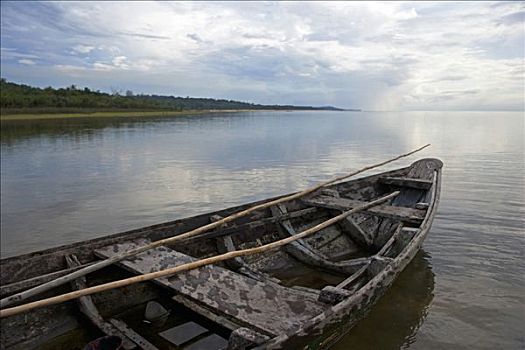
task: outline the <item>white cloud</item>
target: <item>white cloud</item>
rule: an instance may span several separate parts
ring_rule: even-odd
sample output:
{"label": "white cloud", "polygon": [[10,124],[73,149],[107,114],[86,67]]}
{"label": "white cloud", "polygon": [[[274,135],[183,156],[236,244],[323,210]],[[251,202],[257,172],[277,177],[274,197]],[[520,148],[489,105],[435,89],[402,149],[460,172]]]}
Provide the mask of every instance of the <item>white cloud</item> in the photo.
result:
{"label": "white cloud", "polygon": [[128,69],[129,67],[130,66],[126,63],[127,59],[126,56],[117,56],[112,59],[113,66],[123,69]]}
{"label": "white cloud", "polygon": [[[255,102],[276,103],[330,104],[371,109],[418,109],[523,108],[523,50],[524,28],[522,3],[363,2],[244,2],[240,3],[208,2],[83,2],[77,3],[57,2],[45,4],[58,16],[46,21],[37,15],[27,22],[36,22],[32,36],[43,42],[42,51],[17,49],[16,54],[41,55],[49,48],[49,61],[63,74],[92,81],[91,72],[106,72],[98,78],[102,84],[113,86],[119,78],[124,86],[135,91],[247,99]],[[9,35],[29,40],[27,32],[20,32],[15,20],[10,20],[10,11],[2,11],[2,37]],[[2,50],[2,65],[9,52]],[[55,41],[40,39],[54,36],[60,38]],[[60,51],[60,41],[68,47]],[[76,53],[65,56],[61,52]]]}
{"label": "white cloud", "polygon": [[18,49],[12,48],[1,48],[0,53],[1,51],[1,58],[4,59],[16,59],[20,58],[33,59],[37,59],[40,57],[38,56],[33,54],[21,53],[16,50]]}
{"label": "white cloud", "polygon": [[110,71],[114,69],[114,66],[112,65],[100,62],[96,62],[93,64],[93,68],[94,70],[103,71]]}
{"label": "white cloud", "polygon": [[32,65],[36,64],[36,62],[30,59],[22,59],[18,60],[18,63],[26,65]]}
{"label": "white cloud", "polygon": [[72,47],[73,53],[78,53],[85,54],[89,53],[96,48],[94,46],[84,45],[76,45]]}

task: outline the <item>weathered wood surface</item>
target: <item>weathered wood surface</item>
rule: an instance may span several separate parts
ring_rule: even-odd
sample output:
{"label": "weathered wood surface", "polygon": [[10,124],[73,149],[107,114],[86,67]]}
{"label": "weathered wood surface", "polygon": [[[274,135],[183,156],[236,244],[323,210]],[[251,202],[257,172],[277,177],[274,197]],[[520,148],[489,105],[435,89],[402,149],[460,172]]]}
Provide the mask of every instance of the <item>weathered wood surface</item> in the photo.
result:
{"label": "weathered wood surface", "polygon": [[248,328],[243,327],[235,330],[230,334],[228,345],[228,350],[243,350],[250,349],[259,344],[266,342],[270,337],[263,335]]}
{"label": "weathered wood surface", "polygon": [[[366,258],[360,259],[355,259],[347,261],[335,262],[330,261],[329,259],[318,250],[313,248],[304,240],[299,240],[286,245],[283,249],[289,254],[298,260],[308,265],[334,272],[349,274],[354,272],[362,266],[367,260]],[[281,237],[286,237],[295,236],[297,233],[289,220],[283,220],[277,227]],[[271,208],[273,215],[278,216],[287,212],[285,205],[279,205]]]}
{"label": "weathered wood surface", "polygon": [[[348,259],[348,257],[361,251],[358,245],[346,236],[338,224],[345,219],[343,219],[335,224],[324,229],[320,232],[303,240],[313,248],[314,252],[318,252],[327,257],[327,259],[334,262]],[[340,214],[340,212],[327,210],[320,208],[317,215],[306,219],[296,220],[293,224],[295,231],[300,232],[325,220],[329,217],[334,217]]]}
{"label": "weathered wood surface", "polygon": [[373,236],[367,232],[364,231],[351,217],[347,217],[345,220],[341,220],[338,224],[341,228],[344,233],[354,242],[360,246],[366,248],[364,249],[368,249],[372,246],[373,240]]}
{"label": "weathered wood surface", "polygon": [[231,320],[227,315],[218,313],[195,300],[192,299],[181,294],[178,294],[172,297],[173,300],[189,309],[198,314],[216,323],[229,330],[233,331],[241,327],[241,325]]}
{"label": "weathered wood surface", "polygon": [[338,198],[340,197],[339,191],[337,189],[333,188],[324,188],[320,190],[320,192],[321,194]]}
{"label": "weathered wood surface", "polygon": [[[427,219],[414,240],[409,242],[410,246],[404,251],[402,257],[397,257],[396,244],[387,252],[388,256],[396,257],[396,267],[380,274],[387,277],[375,280],[349,301],[337,306],[334,311],[325,317],[318,317],[298,334],[283,335],[272,341],[271,345],[286,347],[292,339],[292,344],[305,343],[308,336],[308,342],[313,341],[318,334],[330,334],[331,330],[341,324],[343,328],[353,326],[354,318],[347,316],[357,314],[352,306],[359,302],[358,311],[365,307],[374,301],[374,296],[382,294],[381,290],[388,286],[394,276],[391,271],[400,271],[409,262],[415,246],[419,246],[427,233],[435,213],[439,197],[440,181],[441,175],[438,170],[435,180],[436,186],[432,189],[433,197],[419,201],[429,203]],[[113,237],[106,237],[92,241],[84,242],[2,260],[2,277],[7,277],[11,281],[18,281],[29,276],[36,276],[29,273],[51,273],[58,267],[63,269],[64,265],[56,263],[60,257],[63,262],[64,251],[74,252],[82,251],[84,256],[91,256],[92,246],[103,244],[109,244],[111,239],[121,241],[132,236],[149,237],[156,239],[183,232],[189,228],[197,226],[192,217],[176,223],[157,225],[154,229],[150,228],[135,230],[133,234],[118,234],[119,238]],[[74,304],[53,305],[25,314],[2,319],[2,347],[10,348],[14,344],[10,341],[4,342],[3,338],[10,332],[11,340],[22,335],[27,339],[38,337],[39,342],[45,336],[34,332],[35,327],[40,327],[42,320],[54,320],[62,323],[66,322],[64,316],[67,312],[59,313],[55,309],[66,309]],[[365,181],[357,180],[338,185],[338,189],[348,188],[348,192],[342,189],[341,193],[352,198],[360,198],[354,195],[358,188]],[[408,168],[404,168],[391,176],[407,176]],[[200,224],[207,222],[210,214],[202,214]],[[135,289],[142,286],[147,286],[151,284],[143,284],[124,287]],[[368,198],[373,198],[379,194],[367,193]],[[367,184],[373,180],[375,176],[367,177]],[[226,324],[228,320],[224,318],[217,323]],[[115,293],[120,294],[123,290],[114,290]],[[357,223],[364,226],[359,217]],[[231,213],[239,209],[230,209]],[[377,217],[368,216],[369,220]],[[90,261],[81,259],[82,262]],[[402,197],[406,191],[402,191]],[[190,309],[194,307],[188,304]],[[67,314],[73,316],[73,312]],[[16,325],[10,326],[19,321]]]}
{"label": "weathered wood surface", "polygon": [[[320,294],[318,300],[333,305],[343,301],[351,296],[356,288],[360,287],[365,282],[372,279],[395,260],[388,257],[384,257],[376,255],[371,258],[368,264],[364,266],[355,273],[340,283],[336,286],[327,286],[322,289]],[[366,277],[366,281],[361,282],[360,284],[351,288],[353,283],[363,278]]]}
{"label": "weathered wood surface", "polygon": [[398,187],[406,187],[416,189],[420,189],[427,190],[431,188],[432,184],[431,180],[413,178],[403,177],[380,177],[380,182],[388,185],[392,185]]}
{"label": "weathered wood surface", "polygon": [[427,210],[429,208],[430,204],[428,203],[423,202],[420,202],[416,203],[415,207],[416,209],[420,209]]}
{"label": "weathered wood surface", "polygon": [[[191,217],[149,226],[94,239],[84,241],[8,258],[0,259],[0,285],[7,285],[53,273],[67,268],[63,256],[74,253],[82,263],[98,261],[92,252],[98,248],[124,241],[142,238],[157,240],[172,236],[178,235],[184,232],[209,223],[209,217],[214,213],[206,213]],[[275,198],[271,198],[213,212],[222,216],[226,216],[254,205],[265,202]],[[248,224],[244,228],[249,229],[249,224],[259,220],[261,213],[257,212],[244,218]],[[202,244],[189,242],[191,238],[181,243],[185,245],[190,244],[197,246]],[[214,234],[222,234],[222,232],[208,232]],[[64,276],[61,271],[57,276]],[[313,213],[316,208],[310,208]],[[229,235],[232,232],[224,232]],[[297,213],[298,216],[304,213]]]}
{"label": "weathered wood surface", "polygon": [[[386,205],[380,205],[363,211],[363,213],[379,216],[416,224],[420,224],[425,217],[426,211],[422,210],[409,208]],[[337,198],[329,196],[324,196],[322,195],[311,198],[302,200],[309,205],[344,211],[357,207],[366,203],[366,202],[344,198]]]}
{"label": "weathered wood surface", "polygon": [[381,252],[381,255],[388,257],[394,257],[398,255],[410,242],[419,231],[419,228],[403,227],[396,235],[392,242],[388,248]]}
{"label": "weathered wood surface", "polygon": [[[284,249],[285,250],[294,256],[295,250],[299,250],[299,255],[304,254],[303,251],[313,252],[313,249],[305,240],[301,239],[286,245]],[[291,220],[283,220],[278,223],[277,228],[279,232],[281,237],[288,237],[293,236],[297,234],[290,221]],[[273,216],[278,217],[283,215],[287,213],[287,209],[285,205],[280,204],[270,208]],[[326,256],[319,252],[316,252],[318,257],[327,260]]]}
{"label": "weathered wood surface", "polygon": [[385,254],[391,247],[393,244],[398,238],[402,230],[403,226],[402,224],[399,224],[396,230],[390,238],[381,248],[376,254],[376,255],[381,256]]}
{"label": "weathered wood surface", "polygon": [[[210,265],[169,277],[157,278],[156,282],[181,294],[202,303],[220,314],[225,314],[235,319],[238,323],[253,327],[267,334],[277,334],[290,331],[298,328],[302,322],[322,312],[325,306],[305,293],[301,293],[293,289],[258,281],[217,266]],[[158,247],[128,260],[123,261],[119,264],[136,273],[147,273],[160,270],[190,262],[196,259],[165,247]],[[110,257],[114,254],[133,248],[137,245],[147,243],[143,241],[136,243],[125,243],[97,250],[95,254],[105,257]]]}
{"label": "weathered wood surface", "polygon": [[397,220],[389,218],[385,218],[381,218],[374,237],[374,241],[373,245],[376,251],[380,249],[389,240],[396,230],[402,223]]}
{"label": "weathered wood surface", "polygon": [[[414,162],[410,167],[406,177],[434,182],[434,173],[442,167],[443,163],[437,159],[421,159],[421,160]],[[401,193],[398,197],[393,200],[392,204],[402,206],[411,206],[420,202],[430,203],[431,191],[432,187],[427,190],[412,189],[408,188]]]}
{"label": "weathered wood surface", "polygon": [[148,350],[160,350],[132,329],[124,322],[118,319],[112,318],[108,321],[123,334],[128,338],[138,345],[141,349]]}
{"label": "weathered wood surface", "polygon": [[[337,225],[342,229],[343,233],[347,235],[354,242],[365,249],[369,249],[372,245],[374,240],[372,235],[368,232],[363,230],[356,222],[351,216],[350,216],[345,219],[340,221]],[[336,198],[341,198],[339,191],[335,189],[323,189],[320,194]],[[340,210],[334,210],[335,212],[340,213]]]}
{"label": "weathered wood surface", "polygon": [[436,214],[441,186],[441,164],[440,160],[427,159],[423,161],[433,161],[439,164],[436,174],[432,174],[434,185],[429,192],[426,202],[430,204],[425,218],[414,237],[402,251],[393,254],[394,260],[387,267],[349,298],[331,308],[329,312],[324,313],[313,319],[302,328],[300,333],[291,335],[287,334],[274,338],[266,345],[271,348],[298,348],[305,344],[313,345],[319,348],[328,348],[362,318],[379,298],[390,286],[398,275],[410,262],[417,252],[428,232]]}
{"label": "weathered wood surface", "polygon": [[[67,332],[80,327],[85,327],[85,323],[79,322],[83,316],[80,312],[76,303],[72,302],[36,309],[31,312],[7,318],[1,318],[0,323],[0,349],[39,349],[50,340],[60,336]],[[133,307],[161,297],[163,290],[156,285],[143,283],[92,295],[93,301],[102,315],[112,315],[120,313]],[[127,274],[122,269],[115,266],[106,272],[112,276],[121,276]],[[87,276],[98,282],[103,274],[99,273],[93,276]],[[66,292],[71,289],[69,285],[64,285],[57,292]]]}
{"label": "weathered wood surface", "polygon": [[2,296],[18,292],[38,285],[52,280],[58,277],[63,276],[87,266],[91,264],[85,264],[62,270],[23,280],[9,284],[0,286],[0,295]]}
{"label": "weathered wood surface", "polygon": [[[89,287],[79,291],[75,291],[59,295],[13,307],[0,309],[0,318],[12,316],[37,308],[65,302],[82,296],[89,295],[146,281],[152,280],[182,272],[189,271],[202,267],[218,263],[239,256],[243,256],[259,254],[277,250],[286,245],[292,242],[309,236],[334,224],[348,216],[391,200],[399,194],[398,190],[382,197],[347,211],[341,214],[320,223],[301,232],[296,235],[258,246],[222,254],[186,263],[162,270],[146,273],[140,275]],[[109,261],[113,258],[109,258],[104,261]],[[122,256],[123,253],[114,256]]]}
{"label": "weathered wood surface", "polygon": [[318,208],[305,208],[307,209],[296,210],[298,211],[289,212],[283,215],[277,217],[273,216],[253,221],[248,222],[243,224],[232,226],[225,226],[210,232],[204,233],[196,237],[190,237],[182,241],[183,244],[190,243],[195,241],[210,238],[214,238],[233,235],[241,233],[244,231],[249,231],[259,227],[271,224],[285,220],[302,217],[316,212]]}
{"label": "weathered wood surface", "polygon": [[[225,236],[220,236],[216,237],[216,242],[217,250],[220,254],[236,250],[232,239],[230,234]],[[224,262],[228,268],[236,270],[241,268],[246,265],[242,257],[235,257],[235,258],[228,260]],[[219,221],[223,219],[223,217],[219,215],[211,215],[210,218],[210,222],[214,222]],[[235,225],[230,223],[226,223],[216,230],[236,227]]]}
{"label": "weathered wood surface", "polygon": [[[236,258],[225,261],[225,265],[229,268],[234,270],[247,276],[260,281],[266,281],[275,283],[279,284],[280,281],[265,275],[261,272],[253,269],[248,265],[242,257],[236,257]],[[224,236],[222,237],[218,237],[217,240],[218,252],[222,254],[223,253],[232,252],[237,250],[231,236]]]}
{"label": "weathered wood surface", "polygon": [[[237,257],[232,259],[226,260],[224,263],[228,268],[260,281],[267,281],[267,282],[280,284],[280,281],[276,279],[266,275],[259,271],[252,269],[246,262],[243,257]],[[216,238],[217,249],[220,254],[236,251],[237,249],[230,234],[226,236],[220,236]],[[215,215],[211,217],[210,216],[210,220],[220,220],[221,216]]]}
{"label": "weathered wood surface", "polygon": [[412,164],[408,173],[406,177],[433,181],[434,171],[442,169],[443,163],[439,159],[431,158],[427,158],[416,161]]}
{"label": "weathered wood surface", "polygon": [[[8,283],[0,285],[0,296],[4,296],[20,292],[69,274],[76,271],[93,264],[95,262],[90,262],[74,268],[65,268],[58,261],[63,259],[64,255],[73,254],[81,256],[83,259],[92,254],[92,250],[111,244],[117,243],[123,241],[123,238],[116,238],[127,234],[117,234],[114,238],[110,236],[85,242],[85,247],[81,248],[82,243],[76,243],[68,246],[62,251],[57,248],[48,249],[49,253],[33,256],[33,254],[22,255],[20,261],[10,267],[9,262],[15,258],[1,259],[2,263],[0,269],[1,280]],[[319,208],[307,208],[300,210],[290,212],[280,217],[269,217],[257,220],[247,222],[237,226],[232,226],[205,233],[201,236],[197,237],[191,237],[183,241],[182,244],[192,244],[199,239],[215,238],[239,234],[248,231],[286,219],[302,217],[316,213]],[[148,235],[142,234],[143,237],[158,236],[162,231],[166,235],[173,230],[172,223],[154,225]],[[39,276],[23,279],[16,279],[17,274],[25,275],[26,270],[43,274]],[[128,239],[137,239],[141,231],[146,231],[146,228],[137,230],[130,231]],[[206,213],[186,220],[201,219],[206,217]],[[60,265],[61,270],[45,273],[51,268],[55,268]],[[183,223],[176,221],[174,226],[178,227]],[[227,212],[234,210],[233,208],[228,208]],[[25,266],[22,263],[27,262]],[[17,281],[12,283],[8,281]]]}
{"label": "weathered wood surface", "polygon": [[318,299],[319,301],[327,304],[334,305],[343,301],[344,300],[349,298],[352,294],[351,292],[345,289],[340,288],[332,286],[327,286],[322,289]]}
{"label": "weathered wood surface", "polygon": [[386,268],[386,267],[394,261],[394,259],[389,257],[378,256],[374,256],[371,260],[371,261],[368,267],[367,272],[371,280],[373,278]]}
{"label": "weathered wood surface", "polygon": [[[103,319],[93,301],[91,296],[84,296],[77,299],[77,301],[80,311],[96,326],[104,333],[107,335],[112,335],[120,337],[122,340],[122,345],[124,349],[135,349],[136,345],[115,327]],[[80,290],[86,288],[87,286],[85,277],[81,277],[71,282],[71,285],[74,290]],[[75,255],[65,256],[68,266],[71,268],[80,266],[80,263]]]}
{"label": "weathered wood surface", "polygon": [[14,349],[19,350],[34,349],[38,349],[48,341],[65,333],[80,327],[78,316],[78,312],[74,303],[64,303],[66,304],[54,305],[23,315],[18,315],[11,318],[0,320],[0,349]]}
{"label": "weathered wood surface", "polygon": [[353,274],[338,284],[336,287],[342,289],[346,288],[355,281],[363,275],[367,269],[369,264],[366,264]]}
{"label": "weathered wood surface", "polygon": [[[389,257],[396,257],[396,265],[394,270],[390,269],[386,274],[382,272],[386,277],[379,279],[374,279],[373,284],[367,285],[365,290],[361,291],[350,300],[336,307],[333,312],[325,317],[318,317],[298,334],[283,335],[271,342],[271,346],[285,347],[289,344],[304,344],[307,340],[303,338],[308,337],[308,342],[313,341],[318,334],[330,334],[331,330],[343,324],[342,328],[349,327],[355,322],[354,318],[347,316],[356,314],[354,306],[359,301],[358,311],[370,304],[375,300],[374,296],[382,294],[381,290],[388,286],[394,276],[391,271],[400,271],[410,260],[414,247],[420,245],[429,228],[435,213],[439,198],[440,172],[438,171],[435,180],[436,185],[432,190],[434,195],[429,198],[419,200],[429,202],[428,217],[414,241],[409,241],[410,246],[404,251],[402,257],[397,257],[398,253],[396,242],[387,253]],[[63,266],[54,262],[59,255],[63,258],[65,249],[72,252],[80,250],[88,253],[84,256],[91,255],[91,248],[96,244],[101,244],[102,240],[108,244],[108,237],[66,246],[40,252],[2,260],[2,275],[8,277],[12,281],[17,281],[21,275],[24,279],[31,275],[26,273],[27,270],[49,273],[58,266],[64,268]],[[40,324],[41,320],[49,320],[60,316],[60,322],[63,322],[64,318],[63,314],[57,315],[55,308],[66,308],[65,304],[61,305],[52,305],[45,308],[38,309],[24,315],[20,315],[2,319],[3,338],[7,332],[18,337],[18,331],[23,332],[26,339],[37,336],[41,339],[41,335],[29,334],[29,329],[32,333],[34,328]],[[140,237],[152,237],[156,239],[187,230],[188,226],[186,222],[191,226],[195,227],[194,223],[190,222],[193,218],[182,220],[177,226],[176,233],[174,224],[163,224],[154,229],[149,228],[141,229]],[[346,193],[343,189],[340,193],[353,198],[359,198],[359,196],[354,196],[356,188],[362,185],[362,179],[341,184],[337,189],[348,188]],[[409,168],[403,168],[390,176],[407,176]],[[201,224],[206,222],[211,214],[203,214]],[[143,283],[139,285],[129,286],[124,288],[135,288],[143,286],[151,285]],[[217,323],[226,324],[227,318],[218,319]],[[20,319],[18,326],[6,326]],[[52,264],[45,264],[50,258],[55,259]],[[373,198],[379,194],[367,194],[368,198]],[[10,272],[20,270],[16,276]],[[12,342],[5,342],[2,338],[2,346]],[[31,264],[21,264],[31,259]],[[43,316],[39,313],[53,311]],[[191,309],[195,309],[190,303],[186,304]],[[34,266],[39,266],[40,270],[34,270]],[[240,326],[236,325],[229,328],[236,329]],[[358,224],[364,225],[358,217]],[[120,294],[122,290],[115,290],[114,292]],[[368,176],[366,182],[373,181]],[[118,240],[122,241],[125,237],[121,236]],[[368,216],[369,220],[377,217]],[[189,297],[183,300],[190,301]],[[231,212],[237,211],[231,208]],[[415,202],[410,199],[411,204]],[[27,318],[31,320],[28,324]],[[296,211],[298,206],[294,206]],[[127,236],[137,236],[133,234]],[[425,192],[418,190],[419,193]],[[401,195],[405,194],[404,190]],[[289,340],[294,342],[288,343]],[[174,296],[178,298],[182,296]]]}

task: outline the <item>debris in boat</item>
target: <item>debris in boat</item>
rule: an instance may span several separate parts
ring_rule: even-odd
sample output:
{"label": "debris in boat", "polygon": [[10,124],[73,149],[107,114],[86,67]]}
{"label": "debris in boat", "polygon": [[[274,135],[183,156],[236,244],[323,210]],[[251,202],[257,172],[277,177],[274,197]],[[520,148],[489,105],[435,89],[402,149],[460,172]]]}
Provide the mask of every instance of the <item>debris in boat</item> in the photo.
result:
{"label": "debris in boat", "polygon": [[117,350],[121,349],[122,341],[121,337],[115,336],[103,336],[105,337],[98,338],[92,341],[85,346],[83,350]]}
{"label": "debris in boat", "polygon": [[170,313],[170,312],[159,303],[155,301],[151,301],[147,303],[144,316],[145,320],[149,322],[150,323],[158,323],[166,321]]}

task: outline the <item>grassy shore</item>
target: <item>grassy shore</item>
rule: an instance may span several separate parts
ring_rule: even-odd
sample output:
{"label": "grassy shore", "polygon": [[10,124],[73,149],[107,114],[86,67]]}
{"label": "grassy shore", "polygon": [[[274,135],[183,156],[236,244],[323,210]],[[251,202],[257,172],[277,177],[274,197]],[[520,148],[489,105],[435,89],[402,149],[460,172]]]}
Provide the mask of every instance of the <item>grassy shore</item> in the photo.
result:
{"label": "grassy shore", "polygon": [[182,111],[102,111],[78,113],[35,113],[13,114],[0,114],[0,121],[27,120],[61,119],[69,118],[91,118],[132,117],[166,117],[203,114],[208,113],[228,113],[254,111],[262,111],[260,110],[186,110]]}

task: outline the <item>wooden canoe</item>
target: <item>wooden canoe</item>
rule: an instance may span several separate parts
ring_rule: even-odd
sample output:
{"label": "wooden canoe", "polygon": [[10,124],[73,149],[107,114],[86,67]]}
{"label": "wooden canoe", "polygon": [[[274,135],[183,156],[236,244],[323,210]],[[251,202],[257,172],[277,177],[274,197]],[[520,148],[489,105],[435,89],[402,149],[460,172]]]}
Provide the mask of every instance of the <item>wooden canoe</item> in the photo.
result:
{"label": "wooden canoe", "polygon": [[[232,259],[220,264],[206,266],[179,274],[103,292],[1,319],[0,345],[2,349],[62,348],[81,349],[91,340],[107,335],[122,337],[124,349],[206,349],[329,348],[354,326],[370,309],[417,253],[431,226],[439,202],[442,162],[436,159],[422,159],[407,167],[329,186],[302,198],[252,213],[213,231],[166,246],[161,246],[95,272],[68,285],[63,285],[33,299],[52,296],[88,286],[164,269],[229,251],[253,247],[293,235],[343,212],[394,191],[401,191],[390,203],[377,206],[351,216],[306,238],[290,243],[279,250],[268,253]],[[104,237],[0,260],[0,294],[2,298],[38,285],[100,260],[149,242],[177,235],[257,204],[275,199],[266,200]],[[144,316],[145,309],[154,310],[156,304],[163,310],[161,323]]]}

